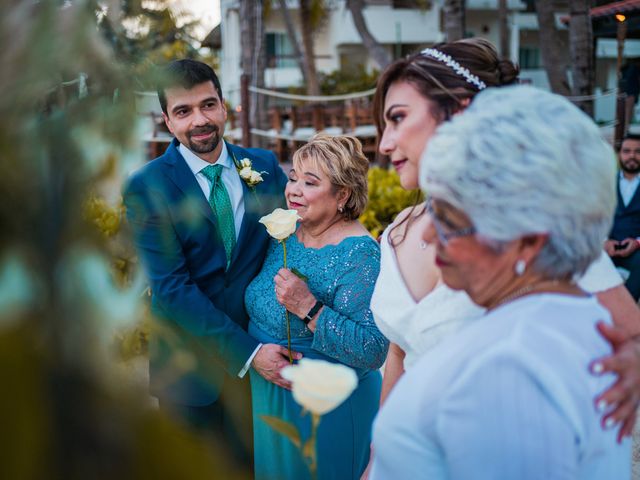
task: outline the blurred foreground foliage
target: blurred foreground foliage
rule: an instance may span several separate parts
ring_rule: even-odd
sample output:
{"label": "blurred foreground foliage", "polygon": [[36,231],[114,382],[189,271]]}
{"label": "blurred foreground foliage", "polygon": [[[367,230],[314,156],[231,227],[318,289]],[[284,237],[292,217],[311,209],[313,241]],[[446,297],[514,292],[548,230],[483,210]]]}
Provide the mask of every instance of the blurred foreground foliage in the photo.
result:
{"label": "blurred foreground foliage", "polygon": [[152,2],[141,0],[119,0],[118,2],[96,1],[96,14],[100,30],[111,47],[117,60],[131,67],[138,89],[154,89],[154,84],[147,81],[149,72],[157,65],[181,58],[193,58],[209,64],[215,69],[217,65],[217,59],[210,50],[196,48],[201,42],[195,38],[194,28],[198,23],[197,19],[189,18],[188,14],[175,7],[177,3],[170,0],[156,0]]}
{"label": "blurred foreground foliage", "polygon": [[374,238],[378,238],[399,212],[405,208],[413,205],[423,200],[422,192],[418,191],[407,191],[400,184],[399,177],[395,171],[378,167],[371,167],[368,173],[368,201],[366,209],[361,215],[360,220]]}
{"label": "blurred foreground foliage", "polygon": [[[0,380],[6,393],[0,397],[0,423],[4,428],[0,447],[0,479],[81,479],[246,478],[245,472],[235,471],[229,464],[225,445],[212,439],[206,440],[173,424],[151,407],[143,381],[133,381],[128,370],[122,368],[122,348],[113,348],[115,337],[136,328],[146,315],[144,287],[122,218],[120,184],[127,173],[145,160],[133,98],[135,72],[119,61],[97,26],[95,2],[42,0],[38,2],[10,0],[0,3],[0,123],[0,226]],[[141,350],[141,343],[121,341],[119,345],[129,344],[129,354]],[[110,2],[110,7],[117,9],[119,2]]]}
{"label": "blurred foreground foliage", "polygon": [[[135,253],[125,229],[125,208],[120,199],[113,206],[104,198],[92,193],[85,202],[84,211],[84,218],[105,238],[104,247],[110,258],[110,264],[115,284],[122,288],[131,286],[131,279],[136,270],[137,260]],[[141,313],[141,319],[131,325],[126,325],[116,331],[113,338],[113,351],[121,360],[125,361],[148,354],[148,340],[152,324],[149,308],[146,304]],[[141,303],[148,298],[149,290],[143,286],[138,288]]]}

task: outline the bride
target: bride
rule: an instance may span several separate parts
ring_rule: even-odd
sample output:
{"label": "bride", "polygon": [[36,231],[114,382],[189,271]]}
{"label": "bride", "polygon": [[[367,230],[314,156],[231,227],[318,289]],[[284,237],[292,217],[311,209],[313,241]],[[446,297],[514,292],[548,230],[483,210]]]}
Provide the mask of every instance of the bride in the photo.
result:
{"label": "bride", "polygon": [[[500,61],[494,46],[482,39],[467,39],[456,42],[441,44],[391,64],[379,78],[374,104],[374,111],[380,139],[379,151],[390,158],[399,175],[402,186],[407,189],[417,189],[420,157],[425,146],[439,125],[468,106],[476,94],[485,88],[512,84],[517,81],[518,68],[508,61]],[[451,290],[441,282],[432,247],[421,240],[420,235],[429,219],[423,203],[401,212],[381,238],[381,269],[373,295],[371,307],[379,328],[391,341],[384,374],[381,398],[381,404],[405,370],[443,338],[456,332],[459,327],[483,314],[483,309],[473,304],[465,293]],[[577,282],[580,287],[596,294],[598,299],[611,313],[616,325],[626,330],[629,336],[640,333],[640,312],[628,293],[610,260],[604,253]],[[605,415],[623,423],[621,433],[629,434],[634,421],[627,408],[622,412],[613,408]],[[629,401],[632,392],[628,392],[618,407]],[[639,368],[636,361],[632,368]],[[634,388],[640,388],[636,381]]]}

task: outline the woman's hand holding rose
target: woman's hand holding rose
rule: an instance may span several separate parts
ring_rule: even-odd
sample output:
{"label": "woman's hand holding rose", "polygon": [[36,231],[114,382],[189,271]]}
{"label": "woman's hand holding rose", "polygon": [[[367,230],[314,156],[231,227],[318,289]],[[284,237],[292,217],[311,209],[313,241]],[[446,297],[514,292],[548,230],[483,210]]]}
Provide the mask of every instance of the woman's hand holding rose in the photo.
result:
{"label": "woman's hand holding rose", "polygon": [[306,283],[296,275],[289,270],[284,268],[279,270],[276,276],[274,277],[275,285],[276,298],[287,310],[300,318],[304,318],[316,303],[316,299],[310,292]]}

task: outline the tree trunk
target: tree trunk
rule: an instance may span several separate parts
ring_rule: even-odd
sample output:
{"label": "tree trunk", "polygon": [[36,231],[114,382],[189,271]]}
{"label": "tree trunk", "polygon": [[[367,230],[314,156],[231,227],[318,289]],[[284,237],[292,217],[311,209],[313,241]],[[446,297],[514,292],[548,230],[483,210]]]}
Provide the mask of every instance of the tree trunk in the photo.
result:
{"label": "tree trunk", "polygon": [[544,65],[552,92],[566,96],[570,94],[569,84],[567,78],[567,73],[568,65],[563,53],[567,50],[565,42],[555,26],[554,5],[551,0],[537,0],[535,3],[539,28],[539,48],[541,53],[542,61]]}
{"label": "tree trunk", "polygon": [[243,73],[251,76],[254,54],[254,49],[255,43],[253,26],[255,25],[254,15],[253,0],[240,0],[239,10],[240,32],[241,37],[243,40],[243,45],[252,47],[250,48],[241,48],[241,68]]}
{"label": "tree trunk", "polygon": [[[265,71],[267,66],[266,39],[264,26],[265,22],[264,13],[264,0],[255,1],[255,16],[256,24],[254,33],[256,44],[255,53],[256,57],[255,76],[255,86],[261,88],[265,88]],[[269,130],[268,108],[269,98],[265,95],[254,93],[252,99],[255,106],[255,111],[253,124],[262,130]],[[263,137],[259,137],[258,146],[262,148],[268,148],[269,144],[269,140]]]}
{"label": "tree trunk", "polygon": [[[592,96],[595,79],[593,48],[593,36],[591,20],[589,13],[591,1],[587,0],[570,0],[569,4],[570,10],[569,33],[572,79],[572,87],[571,92],[573,96]],[[593,99],[575,100],[576,105],[588,114],[593,117]]]}
{"label": "tree trunk", "polygon": [[308,84],[307,73],[306,59],[304,54],[300,47],[295,31],[294,24],[289,9],[288,9],[286,0],[279,0],[279,6],[284,19],[288,37],[293,49],[295,57],[303,77],[303,81],[305,85]]}
{"label": "tree trunk", "polygon": [[[240,31],[242,39],[244,39],[243,45],[252,47],[255,45],[253,35],[253,28],[254,22],[253,17],[254,9],[251,0],[240,0],[239,11]],[[252,69],[253,64],[254,48],[241,48],[241,66],[242,72],[248,79],[249,84],[252,84],[254,80]],[[248,132],[252,125],[252,118],[251,111],[255,109],[250,95],[243,99],[243,109],[248,111],[242,111],[242,126],[243,132]],[[245,144],[244,147],[250,147],[250,144]],[[248,102],[244,100],[248,97]]]}
{"label": "tree trunk", "polygon": [[465,32],[465,0],[445,0],[443,5],[444,13],[444,26],[446,41],[451,42],[464,38]]}
{"label": "tree trunk", "polygon": [[[250,85],[260,88],[264,87],[264,74],[266,66],[266,48],[264,40],[263,0],[240,0],[240,7],[239,11],[241,36],[244,40],[243,44],[248,47],[242,49],[241,66],[243,73],[249,76]],[[266,96],[250,93],[250,110],[249,115],[250,125],[264,130],[267,124],[266,103]]]}
{"label": "tree trunk", "polygon": [[314,39],[313,38],[315,31],[312,24],[311,13],[311,0],[300,0],[300,8],[301,30],[302,41],[304,49],[306,61],[305,63],[306,71],[307,91],[308,95],[320,95],[320,88],[315,63]]}
{"label": "tree trunk", "polygon": [[509,48],[510,44],[510,40],[508,20],[508,0],[499,0],[498,11],[500,35],[500,53],[503,59],[510,59],[510,53]]}
{"label": "tree trunk", "polygon": [[383,48],[377,41],[370,32],[363,15],[364,4],[363,0],[347,0],[346,4],[351,13],[355,26],[360,36],[365,47],[379,67],[382,71],[391,61],[391,56],[388,51]]}

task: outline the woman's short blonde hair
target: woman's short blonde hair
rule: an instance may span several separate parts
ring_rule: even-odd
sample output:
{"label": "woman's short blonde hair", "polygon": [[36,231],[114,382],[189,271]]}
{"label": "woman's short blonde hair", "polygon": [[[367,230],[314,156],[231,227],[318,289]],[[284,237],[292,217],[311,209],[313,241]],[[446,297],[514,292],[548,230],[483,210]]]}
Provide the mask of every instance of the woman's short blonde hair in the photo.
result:
{"label": "woman's short blonde hair", "polygon": [[343,207],[342,215],[347,219],[354,220],[360,216],[365,208],[368,196],[368,189],[367,174],[369,166],[369,162],[363,152],[361,143],[357,138],[350,136],[332,136],[325,134],[316,134],[310,141],[295,152],[293,156],[293,165],[297,170],[302,161],[309,161],[327,175],[336,193],[340,188],[346,188],[349,193],[348,198]]}

